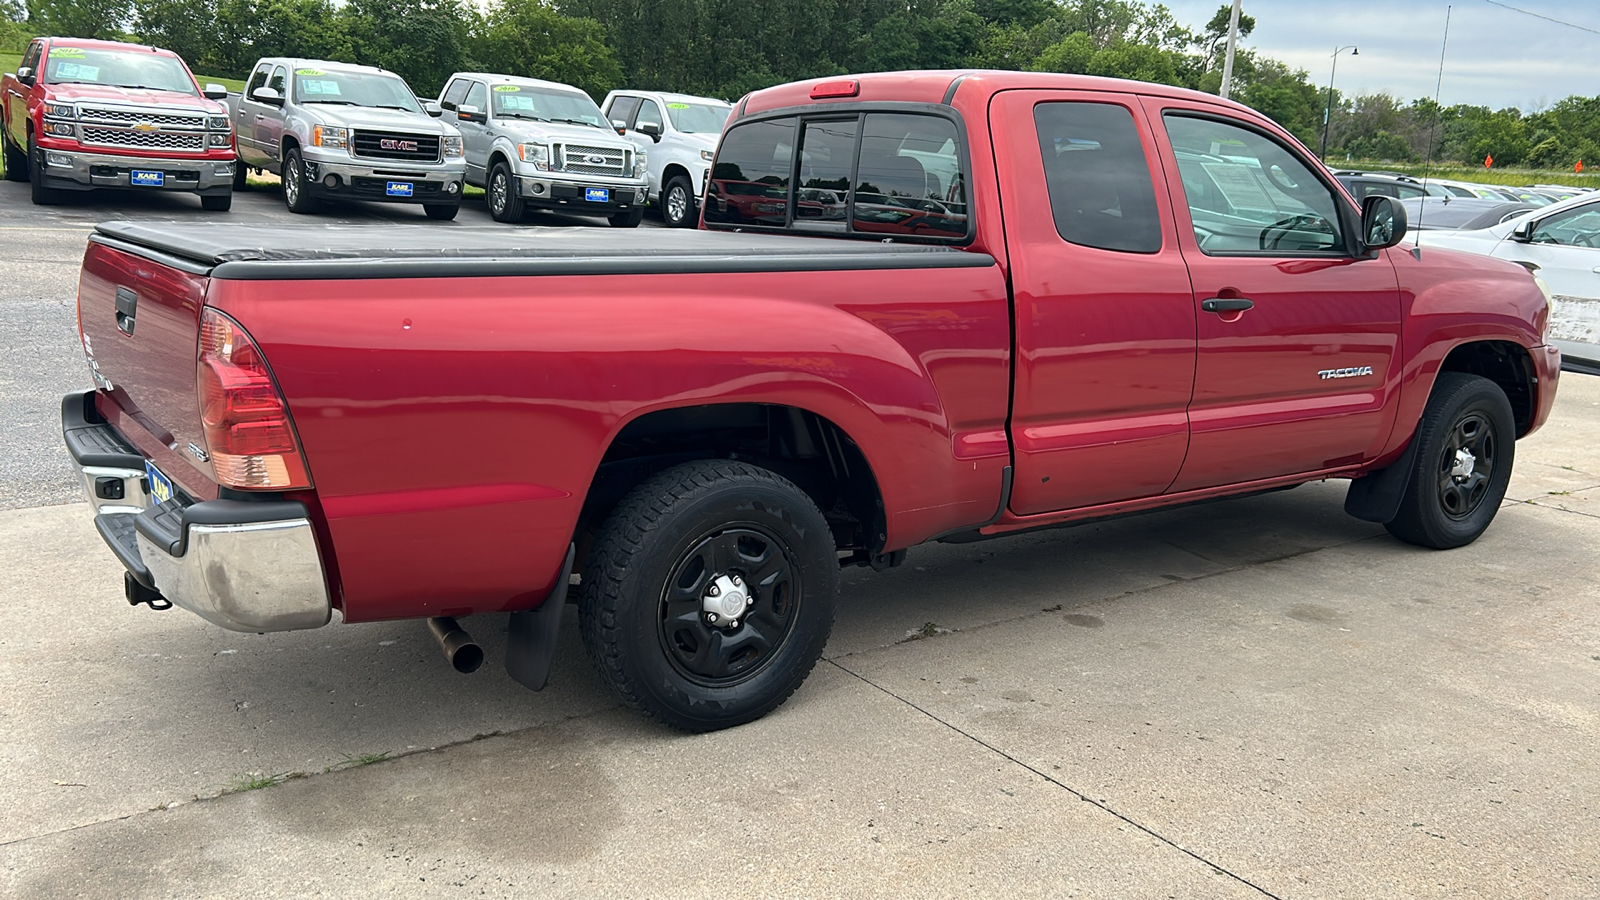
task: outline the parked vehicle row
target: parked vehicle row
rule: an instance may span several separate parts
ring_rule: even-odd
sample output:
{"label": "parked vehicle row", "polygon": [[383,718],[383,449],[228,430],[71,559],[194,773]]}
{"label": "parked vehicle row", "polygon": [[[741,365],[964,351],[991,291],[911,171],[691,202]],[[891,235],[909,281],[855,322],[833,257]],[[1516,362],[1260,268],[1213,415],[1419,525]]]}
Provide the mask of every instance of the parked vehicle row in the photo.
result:
{"label": "parked vehicle row", "polygon": [[179,56],[158,48],[102,41],[42,37],[31,44],[18,71],[0,83],[4,107],[4,155],[8,179],[32,180],[34,203],[55,203],[60,191],[105,188],[178,190],[197,192],[208,210],[228,210],[233,191],[247,189],[250,169],[280,176],[286,206],[295,213],[312,213],[325,201],[353,200],[421,204],[429,219],[454,219],[467,184],[485,188],[490,214],[499,222],[519,222],[530,207],[603,216],[614,226],[637,227],[649,203],[658,203],[669,226],[692,226],[718,137],[732,107],[723,101],[674,94],[611,92],[603,112],[586,93],[568,84],[469,71],[450,76],[437,101],[420,101],[400,76],[378,68],[316,59],[269,57],[257,61],[240,96],[217,84],[201,89]]}

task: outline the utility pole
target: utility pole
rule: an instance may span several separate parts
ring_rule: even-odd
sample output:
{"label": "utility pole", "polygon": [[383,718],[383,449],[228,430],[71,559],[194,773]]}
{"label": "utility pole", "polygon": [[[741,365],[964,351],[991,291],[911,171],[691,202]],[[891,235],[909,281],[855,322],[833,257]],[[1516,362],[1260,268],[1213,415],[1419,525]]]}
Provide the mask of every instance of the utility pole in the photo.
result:
{"label": "utility pole", "polygon": [[1352,45],[1339,47],[1331,55],[1332,63],[1330,69],[1330,77],[1325,110],[1324,123],[1319,156],[1325,163],[1328,137],[1331,118],[1331,110],[1334,94],[1334,79],[1336,72],[1337,55],[1346,50],[1350,50],[1352,56],[1359,55],[1358,48]]}
{"label": "utility pole", "polygon": [[1233,0],[1226,46],[1225,60],[1220,91],[1221,98],[1228,99],[1230,95],[1232,72],[1238,31],[1242,0]]}

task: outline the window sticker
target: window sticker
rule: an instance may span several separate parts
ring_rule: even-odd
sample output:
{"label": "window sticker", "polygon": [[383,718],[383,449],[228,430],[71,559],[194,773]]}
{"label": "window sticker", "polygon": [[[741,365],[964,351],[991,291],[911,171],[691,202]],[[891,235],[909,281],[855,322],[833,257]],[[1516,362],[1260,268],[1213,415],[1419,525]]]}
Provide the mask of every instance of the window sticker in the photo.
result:
{"label": "window sticker", "polygon": [[76,80],[97,81],[99,75],[100,67],[68,62],[60,62],[55,64],[53,78],[64,80]]}
{"label": "window sticker", "polygon": [[670,109],[689,109],[690,105],[683,103],[668,103],[667,106]]}
{"label": "window sticker", "polygon": [[536,109],[533,96],[502,96],[497,100],[500,111],[516,111],[535,112]]}
{"label": "window sticker", "polygon": [[1234,209],[1276,210],[1276,206],[1249,170],[1244,165],[1210,162],[1203,162],[1202,167],[1209,173],[1219,189]]}
{"label": "window sticker", "polygon": [[323,76],[325,73],[321,70],[305,68],[307,69],[295,69],[296,75],[316,77]]}
{"label": "window sticker", "polygon": [[496,92],[501,93],[518,93],[522,90],[519,86],[511,85],[497,85],[492,89]]}
{"label": "window sticker", "polygon": [[339,96],[341,93],[339,85],[336,81],[325,80],[321,81],[301,79],[300,83],[301,93],[307,96]]}
{"label": "window sticker", "polygon": [[86,58],[86,54],[84,48],[68,47],[56,47],[49,50],[49,55],[52,59],[69,57],[78,58]]}

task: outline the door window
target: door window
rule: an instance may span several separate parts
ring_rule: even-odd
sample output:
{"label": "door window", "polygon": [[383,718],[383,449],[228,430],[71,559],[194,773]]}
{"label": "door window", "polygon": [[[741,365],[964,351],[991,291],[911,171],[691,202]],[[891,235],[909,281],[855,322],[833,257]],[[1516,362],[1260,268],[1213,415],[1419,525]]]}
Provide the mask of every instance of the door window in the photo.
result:
{"label": "door window", "polygon": [[440,102],[441,109],[454,110],[463,102],[470,83],[465,79],[455,79],[449,85]]}
{"label": "door window", "polygon": [[21,62],[21,66],[33,68],[38,75],[38,64],[42,53],[43,43],[35,40],[30,46],[25,57]]}
{"label": "door window", "polygon": [[487,113],[488,91],[482,82],[472,82],[461,105],[475,107],[481,115]]}
{"label": "door window", "polygon": [[1344,252],[1345,246],[1336,195],[1304,162],[1277,141],[1251,129],[1215,119],[1169,113],[1163,117],[1177,162],[1199,250],[1208,255],[1267,254],[1273,255]]}
{"label": "door window", "polygon": [[1530,235],[1530,243],[1586,247],[1592,248],[1600,247],[1600,205],[1590,204],[1555,214],[1536,223]]}
{"label": "door window", "polygon": [[633,118],[641,103],[641,98],[626,96],[620,96],[615,98],[607,113],[609,120],[615,123],[621,123],[624,128],[633,128]]}
{"label": "door window", "polygon": [[1034,116],[1056,230],[1064,240],[1078,245],[1134,253],[1157,253],[1162,247],[1161,227],[1149,166],[1130,110],[1118,105],[1081,102],[1054,102],[1038,104]]}
{"label": "door window", "polygon": [[641,129],[648,124],[653,124],[659,129],[664,131],[664,127],[661,112],[657,104],[651,100],[643,100],[637,115],[637,128]]}
{"label": "door window", "polygon": [[271,66],[265,64],[258,67],[253,74],[247,86],[245,93],[245,99],[250,99],[256,90],[266,86]]}
{"label": "door window", "polygon": [[267,86],[276,91],[282,96],[287,96],[287,69],[283,66],[278,66],[273,71]]}

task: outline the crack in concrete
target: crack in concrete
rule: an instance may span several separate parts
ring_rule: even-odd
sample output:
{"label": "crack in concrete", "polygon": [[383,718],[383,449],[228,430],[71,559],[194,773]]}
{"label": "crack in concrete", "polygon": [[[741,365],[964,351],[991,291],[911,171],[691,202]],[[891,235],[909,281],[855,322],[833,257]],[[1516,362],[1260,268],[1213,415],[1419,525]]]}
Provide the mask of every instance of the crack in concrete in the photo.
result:
{"label": "crack in concrete", "polygon": [[833,660],[825,660],[831,665],[910,708],[977,745],[1073,795],[1081,801],[1089,804],[1217,872],[1273,900],[1283,900],[1283,898],[1237,873],[1187,848],[1153,829],[1114,809],[1104,802],[1094,799],[1068,784],[952,723],[943,719],[926,709]]}

